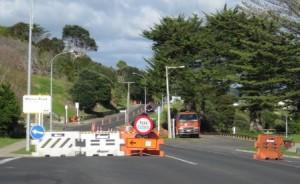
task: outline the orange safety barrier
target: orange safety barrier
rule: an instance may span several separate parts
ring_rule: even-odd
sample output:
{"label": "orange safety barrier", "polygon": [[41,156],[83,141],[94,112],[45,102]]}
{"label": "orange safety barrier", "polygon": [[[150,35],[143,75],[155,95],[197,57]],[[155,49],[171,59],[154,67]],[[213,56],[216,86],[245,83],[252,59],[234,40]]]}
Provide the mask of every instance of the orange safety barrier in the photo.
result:
{"label": "orange safety barrier", "polygon": [[121,151],[124,151],[125,156],[132,156],[139,155],[137,156],[150,155],[157,155],[162,157],[165,155],[164,151],[160,151],[160,145],[164,144],[164,143],[163,139],[159,139],[157,132],[153,130],[149,135],[148,137],[138,137],[138,132],[134,129],[130,128],[130,130],[125,130],[129,128],[128,127],[126,128],[122,128],[121,133],[121,137],[125,140],[125,144],[121,147]]}
{"label": "orange safety barrier", "polygon": [[259,134],[257,140],[255,143],[256,152],[253,157],[256,160],[266,160],[271,159],[275,160],[282,159],[283,153],[282,155],[281,148],[284,143],[283,140],[282,136],[265,134]]}

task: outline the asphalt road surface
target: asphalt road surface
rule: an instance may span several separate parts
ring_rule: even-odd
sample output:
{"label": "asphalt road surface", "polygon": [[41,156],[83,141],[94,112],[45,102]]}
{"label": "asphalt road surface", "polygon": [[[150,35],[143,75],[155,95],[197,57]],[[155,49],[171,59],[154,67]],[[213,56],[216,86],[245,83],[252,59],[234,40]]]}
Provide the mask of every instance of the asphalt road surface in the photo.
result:
{"label": "asphalt road surface", "polygon": [[153,156],[139,157],[83,157],[61,158],[21,158],[4,162],[8,158],[0,160],[0,184],[17,184],[21,183],[36,184],[59,184],[63,183],[72,184],[91,184],[95,183],[100,184],[145,184],[162,183],[175,184],[179,183],[240,184],[290,184],[295,184],[300,182],[300,160],[287,158],[280,161],[258,161],[252,160],[252,154],[236,151],[240,148],[251,146],[253,143],[220,136],[203,136],[199,139],[180,139],[173,141],[168,141],[163,148],[166,152],[167,156],[163,158]]}

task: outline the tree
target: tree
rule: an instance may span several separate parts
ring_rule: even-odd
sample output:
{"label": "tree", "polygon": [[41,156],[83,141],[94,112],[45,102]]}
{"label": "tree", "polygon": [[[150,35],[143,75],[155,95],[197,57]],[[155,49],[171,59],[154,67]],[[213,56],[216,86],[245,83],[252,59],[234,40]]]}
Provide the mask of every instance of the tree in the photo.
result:
{"label": "tree", "polygon": [[116,65],[118,70],[122,70],[124,68],[128,66],[126,62],[122,60],[119,60],[117,64]]}
{"label": "tree", "polygon": [[218,48],[217,55],[224,59],[218,61],[224,67],[224,71],[228,71],[232,75],[227,75],[225,79],[237,83],[241,84],[240,92],[242,100],[246,102],[243,108],[250,112],[250,119],[253,126],[261,124],[261,113],[264,109],[268,110],[274,108],[278,101],[286,99],[290,89],[294,88],[295,82],[288,76],[293,75],[289,70],[298,63],[297,59],[293,56],[297,56],[297,41],[295,42],[293,35],[283,31],[276,22],[258,17],[253,15],[249,15],[237,9],[223,11],[208,17],[208,27],[215,37],[214,46]]}
{"label": "tree", "polygon": [[[8,34],[13,37],[21,40],[22,41],[28,41],[29,36],[29,25],[26,23],[21,22],[9,27]],[[36,24],[33,25],[32,34],[32,40],[34,43],[38,43],[41,40],[49,36],[48,32],[42,27],[40,25]]]}
{"label": "tree", "polygon": [[300,1],[298,0],[252,0],[248,1],[242,1],[243,4],[245,8],[251,12],[249,13],[260,14],[260,15],[264,14],[274,19],[275,20],[280,22],[283,27],[284,27],[294,34],[298,35],[299,37],[300,33]]}
{"label": "tree", "polygon": [[[274,21],[275,21],[287,32],[294,35],[294,38],[290,40],[295,45],[299,44],[300,28],[300,0],[253,0],[249,1],[242,1],[247,10],[252,14],[258,15],[265,14]],[[296,107],[295,114],[296,116],[300,117],[300,97],[299,93],[300,85],[299,79],[300,71],[299,56],[299,52],[295,51],[295,48],[297,51],[297,46],[286,51],[290,54],[290,66],[288,70],[289,74],[290,81],[294,81],[292,86],[290,85],[290,91],[287,96],[288,105]],[[296,60],[299,62],[294,62]]]}
{"label": "tree", "polygon": [[[149,83],[150,93],[157,94],[156,98],[160,99],[161,95],[165,93],[165,66],[172,66],[187,65],[194,62],[195,60],[199,59],[199,50],[201,49],[201,45],[199,45],[199,33],[203,29],[202,25],[202,21],[199,17],[195,16],[189,18],[185,18],[185,17],[181,15],[175,18],[171,17],[166,17],[162,19],[160,23],[156,25],[152,28],[143,32],[144,37],[153,41],[154,43],[152,47],[154,54],[153,58],[146,61],[149,65],[148,72]],[[180,83],[186,76],[182,70],[173,70],[170,76],[170,80],[176,89],[178,90],[182,89],[179,86],[187,87],[184,84]],[[189,93],[184,96],[194,96]],[[190,90],[183,90],[186,92],[193,92]],[[180,94],[182,91],[176,91]],[[176,76],[176,79],[173,77]]]}
{"label": "tree", "polygon": [[64,47],[64,45],[63,40],[59,39],[54,37],[55,38],[49,39],[50,38],[45,38],[38,42],[36,46],[39,48],[40,52],[50,52],[54,54],[56,54],[63,51]]}
{"label": "tree", "polygon": [[86,112],[93,112],[93,109],[97,103],[99,103],[105,106],[109,106],[110,105],[111,97],[111,84],[104,78],[101,75],[94,71],[87,69],[80,71],[78,79],[75,82],[71,90],[71,92],[72,98],[74,102],[76,101],[80,103],[81,104],[80,108]]}
{"label": "tree", "polygon": [[67,46],[68,47],[69,47],[72,49],[79,49],[87,51],[97,51],[97,47],[96,43],[94,39],[90,37],[90,35],[89,31],[88,31],[82,27],[77,25],[65,25],[65,27],[63,29],[63,35],[62,37],[65,42],[66,40]]}
{"label": "tree", "polygon": [[12,131],[14,127],[18,122],[20,115],[20,108],[15,95],[12,90],[11,90],[9,85],[5,84],[0,84],[0,115],[1,113],[0,120],[0,136],[7,135]]}
{"label": "tree", "polygon": [[[169,74],[170,88],[171,94],[176,94],[182,97],[188,110],[195,110],[206,114],[210,119],[210,123],[217,122],[215,126],[220,126],[224,123],[226,128],[232,125],[233,119],[232,103],[228,103],[232,98],[226,95],[229,86],[229,82],[223,79],[226,72],[223,71],[223,66],[216,62],[212,62],[222,58],[216,54],[217,47],[212,47],[214,41],[214,36],[199,17],[195,16],[187,18],[181,15],[177,17],[166,17],[161,20],[160,24],[156,25],[148,31],[144,31],[144,36],[154,42],[153,47],[154,57],[147,61],[149,65],[148,73],[150,93],[158,94],[158,100],[165,92],[165,66],[175,66],[186,65],[185,69],[170,70]],[[217,108],[221,106],[225,108]]]}
{"label": "tree", "polygon": [[[144,72],[135,67],[130,66],[129,67],[125,61],[120,60],[117,65],[118,68],[116,72],[118,77],[119,82],[135,82],[135,84],[131,85],[130,88],[130,93],[131,99],[138,100],[142,101],[144,98],[144,92],[143,88],[145,85],[145,81],[142,80],[144,79],[140,76],[135,75],[134,73],[139,74],[144,76],[145,74]],[[119,92],[121,92],[125,98],[126,93],[123,92],[126,91],[127,91],[127,86],[123,85],[125,86],[120,87]]]}

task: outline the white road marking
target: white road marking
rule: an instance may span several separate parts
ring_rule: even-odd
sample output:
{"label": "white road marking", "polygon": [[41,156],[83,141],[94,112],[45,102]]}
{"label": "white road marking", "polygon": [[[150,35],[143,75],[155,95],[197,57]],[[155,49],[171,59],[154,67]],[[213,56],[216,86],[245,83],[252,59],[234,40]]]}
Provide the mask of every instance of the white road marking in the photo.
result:
{"label": "white road marking", "polygon": [[0,161],[0,165],[4,164],[11,161],[22,158],[20,157],[16,157],[12,158],[9,158],[1,160]]}
{"label": "white road marking", "polygon": [[169,155],[166,155],[167,158],[169,158],[177,160],[191,165],[198,165],[198,163],[190,161],[184,159]]}

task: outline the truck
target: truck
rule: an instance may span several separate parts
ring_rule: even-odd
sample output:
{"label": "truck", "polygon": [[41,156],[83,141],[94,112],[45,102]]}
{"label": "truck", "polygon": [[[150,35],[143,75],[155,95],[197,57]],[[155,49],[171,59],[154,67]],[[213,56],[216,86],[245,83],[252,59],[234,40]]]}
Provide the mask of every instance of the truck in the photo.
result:
{"label": "truck", "polygon": [[186,136],[198,138],[199,136],[201,124],[200,120],[196,112],[179,112],[176,118],[175,125],[175,132],[177,137],[182,137]]}

